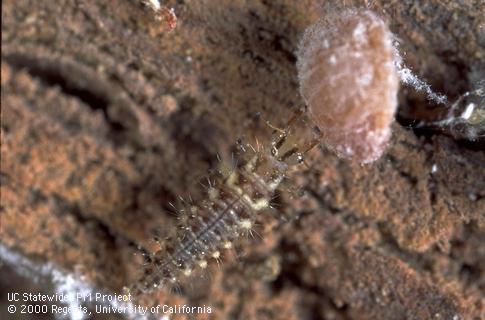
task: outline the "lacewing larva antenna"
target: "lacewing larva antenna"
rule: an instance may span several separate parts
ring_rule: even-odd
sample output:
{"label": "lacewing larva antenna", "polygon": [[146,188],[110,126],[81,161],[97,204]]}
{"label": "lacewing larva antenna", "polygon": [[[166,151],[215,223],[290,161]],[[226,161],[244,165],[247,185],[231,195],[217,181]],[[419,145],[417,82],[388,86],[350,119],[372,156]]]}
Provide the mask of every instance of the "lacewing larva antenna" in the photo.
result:
{"label": "lacewing larva antenna", "polygon": [[340,157],[354,160],[360,163],[369,163],[378,159],[385,149],[391,134],[391,126],[397,106],[397,94],[399,87],[399,79],[395,63],[396,52],[392,42],[393,38],[385,22],[372,11],[363,9],[348,9],[340,12],[331,12],[306,30],[299,47],[297,65],[301,94],[308,107],[310,115],[323,133],[323,143]]}

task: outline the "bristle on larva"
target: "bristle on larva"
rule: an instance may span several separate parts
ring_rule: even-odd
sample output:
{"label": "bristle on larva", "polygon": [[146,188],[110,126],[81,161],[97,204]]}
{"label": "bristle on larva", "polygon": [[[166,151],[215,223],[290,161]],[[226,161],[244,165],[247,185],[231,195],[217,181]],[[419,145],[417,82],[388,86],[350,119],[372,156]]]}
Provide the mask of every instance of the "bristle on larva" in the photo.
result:
{"label": "bristle on larva", "polygon": [[306,30],[299,47],[297,66],[301,93],[315,122],[323,132],[323,143],[340,157],[355,160],[361,163],[369,163],[379,158],[385,149],[390,136],[390,128],[397,105],[397,94],[399,86],[399,79],[395,64],[395,50],[392,44],[392,35],[384,21],[372,11],[349,9],[342,12],[332,12]]}

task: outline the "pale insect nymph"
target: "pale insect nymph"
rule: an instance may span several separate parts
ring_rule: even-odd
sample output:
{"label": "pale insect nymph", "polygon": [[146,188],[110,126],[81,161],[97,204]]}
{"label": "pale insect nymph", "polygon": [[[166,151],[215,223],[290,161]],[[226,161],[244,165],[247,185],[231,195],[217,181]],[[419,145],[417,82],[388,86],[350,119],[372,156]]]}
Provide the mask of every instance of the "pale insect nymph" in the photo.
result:
{"label": "pale insect nymph", "polygon": [[182,231],[174,243],[164,247],[148,257],[149,263],[142,278],[128,290],[134,295],[151,290],[160,286],[177,284],[181,276],[190,276],[196,268],[205,269],[208,265],[210,259],[220,259],[222,250],[233,248],[233,242],[243,235],[251,233],[259,214],[263,211],[270,208],[273,195],[285,177],[291,165],[303,162],[303,155],[318,144],[320,138],[319,131],[315,129],[313,138],[304,145],[297,145],[294,138],[294,122],[302,117],[302,112],[298,111],[290,120],[285,129],[275,129],[274,138],[267,146],[258,145],[254,147],[248,144],[239,143],[239,148],[246,159],[239,165],[234,167],[222,165],[213,176],[209,177],[209,184],[206,190],[206,197],[201,203],[187,203],[183,210],[186,220]]}

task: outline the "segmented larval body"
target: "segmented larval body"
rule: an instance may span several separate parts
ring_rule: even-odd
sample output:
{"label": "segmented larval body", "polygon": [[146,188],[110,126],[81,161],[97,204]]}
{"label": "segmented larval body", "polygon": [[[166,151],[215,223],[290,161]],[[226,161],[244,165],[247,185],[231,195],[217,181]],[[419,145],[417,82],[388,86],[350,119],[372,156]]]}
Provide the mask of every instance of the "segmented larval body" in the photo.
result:
{"label": "segmented larval body", "polygon": [[242,147],[248,160],[242,165],[235,168],[221,168],[214,177],[210,178],[207,190],[207,198],[199,204],[195,205],[190,204],[182,210],[185,212],[183,231],[174,245],[159,251],[152,257],[144,276],[130,291],[133,294],[150,291],[154,288],[179,282],[180,278],[189,276],[197,269],[206,269],[210,259],[219,259],[222,250],[231,248],[233,241],[250,233],[259,212],[270,207],[271,198],[284,177],[290,164],[296,163],[302,159],[297,147],[286,141],[287,133],[282,133],[279,141],[274,141],[269,148],[257,150],[248,145]]}

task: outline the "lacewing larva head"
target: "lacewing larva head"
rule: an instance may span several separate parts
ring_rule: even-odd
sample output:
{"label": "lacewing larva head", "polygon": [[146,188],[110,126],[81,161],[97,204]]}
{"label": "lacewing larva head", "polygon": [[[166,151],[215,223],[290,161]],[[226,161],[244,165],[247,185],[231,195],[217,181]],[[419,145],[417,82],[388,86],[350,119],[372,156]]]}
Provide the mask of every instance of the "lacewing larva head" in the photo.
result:
{"label": "lacewing larva head", "polygon": [[397,94],[399,87],[398,73],[394,62],[396,54],[392,43],[393,37],[386,24],[382,19],[370,10],[348,9],[341,12],[332,12],[307,29],[299,46],[297,66],[300,86],[300,92],[307,105],[311,116],[323,134],[323,143],[340,157],[354,160],[360,163],[369,163],[378,159],[385,149],[391,134],[391,126],[397,106]]}

